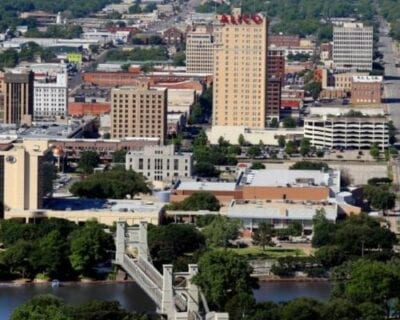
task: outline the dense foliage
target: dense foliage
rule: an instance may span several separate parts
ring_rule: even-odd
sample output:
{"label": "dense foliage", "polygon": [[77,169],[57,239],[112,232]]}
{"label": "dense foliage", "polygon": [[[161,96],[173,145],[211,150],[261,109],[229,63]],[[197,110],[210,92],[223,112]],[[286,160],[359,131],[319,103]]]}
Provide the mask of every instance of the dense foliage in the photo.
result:
{"label": "dense foliage", "polygon": [[163,61],[168,59],[168,53],[166,47],[154,47],[149,49],[141,48],[135,48],[131,50],[126,51],[115,49],[108,52],[106,57],[108,61]]}
{"label": "dense foliage", "polygon": [[20,62],[25,61],[30,62],[34,62],[36,58],[40,58],[44,62],[50,62],[54,57],[53,52],[49,49],[45,49],[41,47],[37,44],[33,42],[29,42],[23,46],[20,52],[13,49],[8,49],[0,53],[0,69],[8,68],[12,68],[16,66]]}
{"label": "dense foliage", "polygon": [[150,317],[147,316],[129,312],[123,309],[118,302],[100,301],[93,301],[76,306],[67,305],[62,300],[51,295],[38,295],[16,309],[11,316],[11,320],[40,320],[44,319],[49,320],[118,320],[150,320]]}
{"label": "dense foliage", "polygon": [[108,171],[96,173],[88,177],[84,180],[75,183],[71,186],[70,191],[74,196],[89,198],[108,199],[106,198],[119,199],[124,199],[128,194],[132,197],[139,193],[148,193],[150,190],[145,179],[142,175],[131,170],[126,170],[122,167],[115,167]]}
{"label": "dense foliage", "polygon": [[176,264],[177,261],[185,256],[185,254],[192,253],[203,248],[205,245],[205,238],[193,225],[177,224],[170,224],[172,225],[156,226],[150,227],[148,231],[148,238],[150,253],[151,254],[153,263],[159,268],[161,268],[163,264]]}
{"label": "dense foliage", "polygon": [[3,31],[10,27],[18,25],[21,22],[19,18],[19,13],[25,11],[43,10],[52,13],[65,12],[66,16],[79,17],[83,17],[89,14],[102,9],[107,4],[120,2],[117,0],[89,0],[87,1],[75,0],[7,0],[2,0],[0,3],[0,30]]}
{"label": "dense foliage", "polygon": [[78,25],[50,25],[47,29],[46,31],[42,32],[35,28],[29,29],[27,33],[23,36],[30,38],[63,38],[67,39],[78,38],[80,37],[83,31],[82,32],[82,27]]}
{"label": "dense foliage", "polygon": [[95,222],[89,222],[80,227],[69,221],[60,219],[48,219],[36,224],[24,224],[10,220],[3,220],[0,224],[0,240],[4,245],[6,250],[0,253],[0,268],[4,273],[0,272],[1,280],[18,277],[33,278],[39,274],[52,279],[73,279],[80,275],[91,275],[96,264],[106,261],[110,258],[109,250],[113,249],[113,241],[111,235],[105,233],[102,226]]}
{"label": "dense foliage", "polygon": [[322,162],[301,161],[300,161],[298,162],[297,162],[290,167],[291,170],[325,170],[325,171],[330,169],[328,165],[326,163]]}
{"label": "dense foliage", "polygon": [[[372,21],[374,13],[374,9],[369,0],[339,0],[335,1],[323,0],[276,0],[264,1],[242,0],[234,0],[230,2],[234,5],[241,4],[242,10],[246,13],[263,12],[271,19],[276,21],[271,28],[274,33],[282,32],[286,34],[298,34],[302,36],[313,35],[317,36],[321,40],[330,40],[332,37],[332,26],[329,22],[329,17],[355,17],[368,22]],[[197,7],[197,12],[211,12],[226,13],[230,12],[230,7],[224,3],[220,4],[210,1],[208,1]],[[392,9],[398,9],[397,1],[393,0],[385,0],[392,4]]]}
{"label": "dense foliage", "polygon": [[172,210],[193,211],[201,210],[218,211],[220,207],[220,204],[218,200],[212,193],[206,192],[195,192],[184,200],[180,202],[171,203],[168,208],[168,209]]}

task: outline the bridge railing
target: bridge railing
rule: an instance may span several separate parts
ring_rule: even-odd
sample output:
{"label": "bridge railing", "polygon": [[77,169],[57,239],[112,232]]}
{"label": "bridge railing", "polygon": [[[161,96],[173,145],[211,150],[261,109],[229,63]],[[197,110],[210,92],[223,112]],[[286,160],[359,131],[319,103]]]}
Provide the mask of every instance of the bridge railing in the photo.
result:
{"label": "bridge railing", "polygon": [[157,286],[160,290],[162,290],[163,282],[163,278],[159,271],[154,267],[154,265],[147,260],[139,257],[136,261],[137,264],[140,268]]}
{"label": "bridge railing", "polygon": [[161,306],[162,300],[162,292],[158,285],[153,282],[153,280],[146,275],[137,264],[136,261],[131,258],[127,255],[124,255],[123,260],[123,264],[122,266],[128,273],[139,285],[152,299],[158,306]]}

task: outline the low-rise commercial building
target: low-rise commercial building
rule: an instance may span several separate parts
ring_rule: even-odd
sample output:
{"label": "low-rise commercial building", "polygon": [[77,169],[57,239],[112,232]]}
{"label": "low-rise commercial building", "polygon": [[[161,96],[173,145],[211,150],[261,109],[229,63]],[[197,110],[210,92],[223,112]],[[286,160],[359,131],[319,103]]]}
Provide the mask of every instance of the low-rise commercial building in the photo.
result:
{"label": "low-rise commercial building", "polygon": [[285,229],[294,223],[300,223],[303,228],[303,234],[310,235],[313,229],[313,219],[318,210],[323,212],[328,221],[334,222],[336,221],[338,210],[338,205],[334,203],[314,201],[316,202],[290,201],[271,201],[253,200],[249,201],[235,200],[230,203],[228,209],[227,216],[231,218],[238,219],[242,222],[242,227],[247,231],[251,232],[258,227],[259,223],[264,222],[268,223],[276,230]]}
{"label": "low-rise commercial building", "polygon": [[220,202],[225,203],[235,200],[267,200],[272,201],[276,200],[293,201],[327,201],[332,198],[340,191],[340,171],[331,170],[333,171],[324,172],[317,170],[302,170],[267,169],[263,170],[248,170],[240,173],[236,183],[199,181],[184,181],[177,185],[171,196],[171,201],[181,201],[195,192],[204,191],[210,192],[216,196]]}
{"label": "low-rise commercial building", "polygon": [[310,140],[311,145],[320,148],[325,148],[332,149],[336,148],[353,149],[368,149],[375,143],[382,149],[389,147],[389,136],[388,121],[386,117],[370,116],[352,117],[344,115],[345,116],[311,116],[304,119],[304,137]]}
{"label": "low-rise commercial building", "polygon": [[155,225],[159,225],[164,209],[164,203],[156,203],[139,200],[96,200],[86,199],[67,198],[63,199],[53,199],[47,202],[46,206],[39,210],[24,210],[14,209],[5,211],[4,219],[24,219],[26,223],[37,221],[41,219],[53,218],[64,219],[77,223],[77,224],[92,220],[95,220],[102,224],[112,226],[117,222],[123,220],[129,225],[136,225],[143,221]]}
{"label": "low-rise commercial building", "polygon": [[174,145],[169,145],[167,146],[146,146],[143,150],[137,151],[131,151],[127,153],[126,158],[125,166],[127,170],[133,170],[143,174],[149,181],[158,181],[169,182],[176,181],[181,178],[187,178],[192,176],[192,155],[189,153],[176,153]]}

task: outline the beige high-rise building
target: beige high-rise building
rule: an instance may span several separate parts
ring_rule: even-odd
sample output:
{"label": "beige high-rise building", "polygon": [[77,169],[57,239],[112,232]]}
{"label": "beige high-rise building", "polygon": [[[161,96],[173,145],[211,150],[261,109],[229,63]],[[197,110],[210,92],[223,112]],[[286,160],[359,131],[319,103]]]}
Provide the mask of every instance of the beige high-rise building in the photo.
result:
{"label": "beige high-rise building", "polygon": [[35,210],[43,208],[43,198],[52,193],[52,178],[49,172],[52,163],[47,161],[45,156],[49,149],[49,142],[44,140],[38,141],[25,140],[21,143],[17,143],[8,145],[2,145],[0,149],[0,200],[4,205],[4,210]]}
{"label": "beige high-rise building", "polygon": [[213,33],[211,24],[199,24],[193,26],[191,30],[187,33],[186,40],[186,67],[188,73],[206,73],[213,74],[214,52],[214,44]]}
{"label": "beige high-rise building", "polygon": [[9,72],[4,74],[4,78],[2,86],[2,92],[4,97],[3,108],[4,112],[3,121],[6,124],[30,124],[32,120],[33,110],[33,79],[34,81],[33,73],[29,71],[22,71],[18,72]]}
{"label": "beige high-rise building", "polygon": [[262,14],[250,15],[241,15],[241,9],[234,9],[232,15],[221,15],[217,17],[217,21],[214,26],[215,53],[214,60],[214,77],[213,96],[214,100],[213,121],[213,126],[243,126],[253,128],[265,128],[268,116],[266,111],[267,97],[267,67],[268,45],[268,21]]}
{"label": "beige high-rise building", "polygon": [[112,130],[111,134],[113,138],[138,137],[155,137],[160,138],[160,141],[164,142],[166,137],[167,123],[167,97],[168,93],[166,88],[150,88],[149,82],[143,82],[134,87],[122,87],[112,89],[111,126]]}

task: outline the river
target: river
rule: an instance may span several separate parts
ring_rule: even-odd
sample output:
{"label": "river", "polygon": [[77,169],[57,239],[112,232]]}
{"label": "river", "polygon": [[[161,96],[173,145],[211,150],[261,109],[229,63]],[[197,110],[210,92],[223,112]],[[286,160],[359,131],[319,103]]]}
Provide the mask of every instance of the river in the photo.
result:
{"label": "river", "polygon": [[[127,283],[95,284],[73,284],[57,288],[53,288],[48,284],[15,286],[0,286],[0,320],[5,320],[9,318],[14,309],[34,296],[38,294],[50,293],[55,295],[72,304],[78,304],[95,299],[102,300],[116,300],[120,302],[123,307],[130,311],[149,312],[155,312],[155,306],[152,302],[138,286],[133,282]],[[259,289],[254,291],[254,295],[257,301],[273,301],[277,302],[281,301],[285,301],[304,296],[317,298],[323,300],[329,299],[330,286],[328,282],[261,282]]]}

